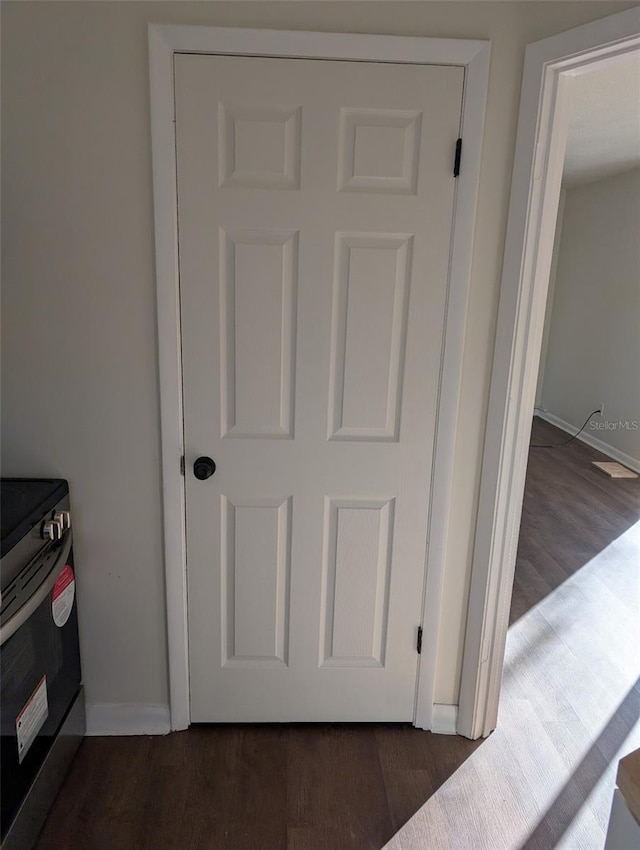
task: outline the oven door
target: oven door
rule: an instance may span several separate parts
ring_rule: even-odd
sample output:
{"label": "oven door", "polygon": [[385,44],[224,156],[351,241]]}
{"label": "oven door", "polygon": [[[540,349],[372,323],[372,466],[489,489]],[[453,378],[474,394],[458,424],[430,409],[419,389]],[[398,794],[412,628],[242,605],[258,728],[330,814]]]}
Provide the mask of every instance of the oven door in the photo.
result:
{"label": "oven door", "polygon": [[1,807],[2,836],[3,840],[46,756],[80,687],[81,678],[71,529],[59,543],[49,547],[21,572],[17,579],[18,595],[13,604],[4,598],[0,637]]}

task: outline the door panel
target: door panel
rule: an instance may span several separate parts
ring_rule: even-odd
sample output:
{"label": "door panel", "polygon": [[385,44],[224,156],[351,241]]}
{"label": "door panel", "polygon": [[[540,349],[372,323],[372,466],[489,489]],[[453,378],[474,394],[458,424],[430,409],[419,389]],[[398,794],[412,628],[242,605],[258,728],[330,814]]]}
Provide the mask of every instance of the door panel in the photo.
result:
{"label": "door panel", "polygon": [[288,655],[291,506],[291,500],[255,499],[234,503],[222,495],[221,500],[222,596],[223,666],[266,664],[272,666],[288,665]]}
{"label": "door panel", "polygon": [[221,325],[221,351],[220,378],[222,391],[221,416],[221,437],[288,438],[293,436],[294,372],[294,352],[296,332],[297,250],[297,232],[266,230],[226,231],[220,228]]}
{"label": "door panel", "polygon": [[361,234],[338,234],[335,247],[336,267],[334,279],[329,421],[330,425],[329,439],[383,440],[398,441],[400,397],[406,340],[406,309],[411,260],[412,236],[408,234]]}
{"label": "door panel", "polygon": [[324,611],[321,619],[324,651],[319,666],[367,666],[384,667],[388,608],[389,580],[391,565],[394,500],[387,501],[327,499],[326,510],[324,552]]}
{"label": "door panel", "polygon": [[[430,482],[455,181],[451,170],[461,111],[463,72],[460,68],[178,54],[175,63],[181,311],[183,351],[191,713],[193,721],[412,720],[417,672],[416,635],[421,616]],[[199,454],[211,455],[218,465],[215,477],[199,482],[190,469]]]}

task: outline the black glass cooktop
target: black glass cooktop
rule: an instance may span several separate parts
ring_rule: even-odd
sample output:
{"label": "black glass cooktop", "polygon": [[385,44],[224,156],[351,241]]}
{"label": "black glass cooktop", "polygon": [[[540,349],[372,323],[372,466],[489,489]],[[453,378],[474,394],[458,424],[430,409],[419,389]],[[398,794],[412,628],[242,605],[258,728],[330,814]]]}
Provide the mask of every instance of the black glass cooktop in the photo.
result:
{"label": "black glass cooktop", "polygon": [[63,479],[43,479],[1,478],[0,483],[0,505],[1,551],[2,558],[38,522],[68,493],[68,482]]}

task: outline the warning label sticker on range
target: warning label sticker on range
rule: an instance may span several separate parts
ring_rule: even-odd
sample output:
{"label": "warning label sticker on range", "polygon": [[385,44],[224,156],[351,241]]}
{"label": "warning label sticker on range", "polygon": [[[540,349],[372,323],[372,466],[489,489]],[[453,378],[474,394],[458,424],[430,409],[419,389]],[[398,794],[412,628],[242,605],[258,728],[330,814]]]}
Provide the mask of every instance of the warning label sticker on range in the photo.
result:
{"label": "warning label sticker on range", "polygon": [[19,762],[22,762],[32,744],[36,738],[48,715],[48,706],[46,676],[43,676],[38,685],[21,711],[16,718],[16,726]]}
{"label": "warning label sticker on range", "polygon": [[52,614],[55,624],[59,627],[64,626],[68,619],[73,608],[75,593],[75,576],[71,567],[68,563],[62,571],[55,583],[52,593]]}

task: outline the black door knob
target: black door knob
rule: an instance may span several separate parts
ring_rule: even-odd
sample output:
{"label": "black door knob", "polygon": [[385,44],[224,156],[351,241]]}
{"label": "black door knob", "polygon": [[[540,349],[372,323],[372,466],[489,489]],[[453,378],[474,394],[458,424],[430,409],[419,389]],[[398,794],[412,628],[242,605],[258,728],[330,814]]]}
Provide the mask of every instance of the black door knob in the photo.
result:
{"label": "black door knob", "polygon": [[216,472],[216,464],[210,457],[202,456],[195,460],[193,468],[194,476],[200,480],[205,480],[211,477]]}

